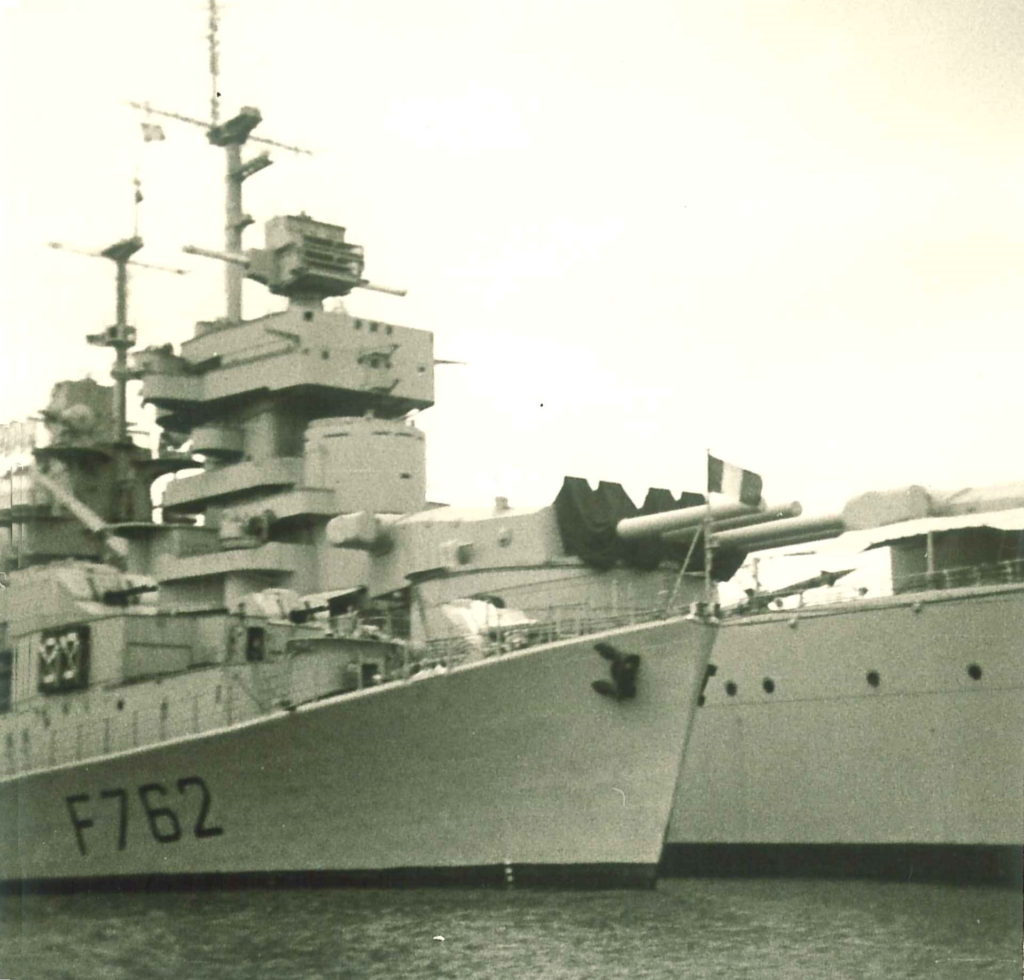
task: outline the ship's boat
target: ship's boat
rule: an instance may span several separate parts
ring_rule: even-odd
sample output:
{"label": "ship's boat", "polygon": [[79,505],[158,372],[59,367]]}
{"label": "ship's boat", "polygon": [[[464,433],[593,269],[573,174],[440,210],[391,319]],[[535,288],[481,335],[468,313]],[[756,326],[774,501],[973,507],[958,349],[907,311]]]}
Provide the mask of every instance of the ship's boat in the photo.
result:
{"label": "ship's boat", "polygon": [[[845,563],[788,587],[750,593],[724,620],[714,656],[717,672],[709,682],[687,755],[670,826],[665,868],[678,874],[814,873],[1019,880],[1024,834],[1024,724],[1020,710],[1024,680],[1024,483],[938,493],[917,487],[863,495],[819,523],[817,533],[839,534],[816,551],[822,567],[863,549],[888,549],[888,567],[875,588],[843,589]],[[752,550],[804,540],[795,527],[789,536],[743,540]]]}
{"label": "ship's boat", "polygon": [[[199,326],[178,351],[163,345],[132,352],[136,335],[126,321],[126,275],[142,240],[126,239],[101,253],[118,268],[118,323],[90,339],[116,350],[113,388],[90,381],[59,384],[43,417],[47,438],[27,463],[8,472],[0,516],[6,535],[0,607],[0,882],[18,888],[161,886],[198,883],[472,881],[496,883],[650,884],[659,860],[679,770],[716,631],[715,618],[697,606],[702,555],[646,528],[652,518],[690,525],[704,498],[655,491],[637,508],[618,484],[569,479],[551,506],[515,509],[502,500],[477,511],[437,506],[425,497],[424,438],[410,418],[433,403],[433,337],[425,331],[324,310],[323,300],[365,286],[362,249],[346,241],[344,229],[299,215],[270,220],[263,248],[240,253],[240,183],[262,166],[242,164],[240,152],[260,114],[249,108],[207,134],[229,156],[227,316]],[[161,428],[161,450],[154,456],[132,442],[126,418],[125,383],[137,378]],[[290,300],[286,311],[245,320],[239,307],[243,274]],[[727,578],[743,555],[722,547],[707,574]],[[154,521],[149,492],[156,477],[167,479]]]}

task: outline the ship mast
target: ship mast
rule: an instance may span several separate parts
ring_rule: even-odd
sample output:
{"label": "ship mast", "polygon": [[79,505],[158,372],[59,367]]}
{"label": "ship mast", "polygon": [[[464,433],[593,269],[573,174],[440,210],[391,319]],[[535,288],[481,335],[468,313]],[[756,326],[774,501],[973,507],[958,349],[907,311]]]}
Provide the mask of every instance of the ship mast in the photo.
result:
{"label": "ship mast", "polygon": [[211,126],[216,126],[219,122],[219,101],[220,97],[219,84],[218,30],[219,22],[216,0],[208,0],[209,24],[208,42],[209,50],[209,68],[211,83]]}
{"label": "ship mast", "polygon": [[[108,525],[139,519],[141,513],[148,521],[151,511],[148,495],[150,481],[161,472],[180,467],[180,461],[152,460],[149,453],[132,441],[127,416],[127,383],[138,376],[128,367],[128,352],[136,342],[136,329],[128,323],[128,295],[129,265],[182,275],[186,270],[139,262],[132,257],[144,246],[138,235],[120,240],[100,251],[87,251],[51,241],[49,247],[90,257],[111,260],[115,265],[115,323],[86,338],[90,344],[114,349],[115,362],[110,372],[115,386],[99,390],[110,394],[106,410],[84,398],[84,423],[58,392],[63,385],[71,392],[82,382],[65,382],[57,386],[43,417],[52,438],[48,445],[33,447],[36,464],[25,469],[29,481],[60,507],[56,519],[75,529],[57,535],[31,532],[27,529],[53,519],[45,509],[15,515],[13,484],[10,503],[11,539],[16,551],[16,564],[21,567],[25,540],[36,561],[48,556],[78,557],[95,552],[95,559],[101,559],[100,542]],[[116,538],[106,538],[104,548],[121,561],[126,557],[127,544]],[[59,476],[51,469],[50,462],[57,462]],[[15,524],[21,531],[15,539]],[[136,188],[136,204],[141,199]]]}
{"label": "ship mast", "polygon": [[[225,150],[225,208],[224,212],[225,244],[222,252],[189,245],[182,249],[187,253],[217,259],[225,263],[225,321],[235,324],[242,322],[242,287],[246,275],[268,285],[265,272],[252,269],[253,263],[269,257],[265,249],[263,255],[242,252],[243,231],[254,219],[245,212],[242,203],[242,186],[245,180],[271,165],[272,161],[266,151],[243,162],[242,147],[249,141],[312,156],[310,150],[269,139],[250,135],[262,119],[259,109],[249,106],[243,107],[237,115],[223,123],[219,122],[220,93],[219,88],[218,17],[216,0],[208,0],[209,16],[207,37],[209,49],[208,63],[211,82],[211,118],[208,122],[174,112],[152,108],[148,103],[128,102],[130,106],[142,110],[148,115],[156,115],[199,126],[206,130],[208,142]],[[333,282],[327,295],[346,295],[353,287],[399,296],[406,296],[406,290],[372,283],[361,277],[362,260],[359,252],[358,269],[349,263],[358,251],[347,245],[344,277],[347,281],[342,292],[333,292],[338,284]],[[270,286],[271,290],[298,302],[298,297],[286,288]],[[319,303],[322,299],[317,288],[304,299]]]}
{"label": "ship mast", "polygon": [[101,335],[92,335],[87,338],[90,343],[111,347],[115,350],[115,365],[111,372],[115,385],[115,415],[116,421],[115,436],[117,443],[125,443],[129,441],[127,422],[127,383],[129,376],[127,361],[127,352],[135,344],[136,332],[127,322],[127,298],[128,276],[127,268],[130,259],[143,245],[142,239],[137,236],[118,242],[104,250],[101,255],[116,262],[116,323]]}
{"label": "ship mast", "polygon": [[[245,180],[272,164],[267,152],[246,161],[242,161],[242,146],[250,141],[250,133],[263,119],[258,109],[245,105],[235,117],[220,123],[219,59],[218,46],[219,15],[216,0],[208,0],[208,63],[211,84],[210,119],[205,121],[174,112],[152,108],[148,103],[128,102],[131,106],[147,113],[188,123],[205,129],[210,143],[224,149],[226,158],[225,181],[224,253],[220,254],[196,249],[187,250],[196,253],[225,259],[225,317],[228,322],[236,323],[242,320],[242,286],[245,275],[245,258],[242,252],[242,240],[244,229],[254,222],[242,207],[242,185]],[[268,139],[252,137],[252,142],[310,155],[310,150]]]}
{"label": "ship mast", "polygon": [[130,443],[127,418],[127,383],[135,377],[128,366],[127,353],[136,342],[136,329],[128,324],[128,265],[185,275],[187,270],[135,261],[131,258],[143,247],[143,240],[137,235],[116,242],[97,253],[67,246],[58,242],[50,242],[48,247],[94,258],[105,258],[114,262],[116,267],[115,294],[115,323],[100,333],[87,335],[87,340],[91,345],[111,347],[115,352],[115,365],[110,372],[115,384],[114,400],[115,418],[115,441],[120,444]]}
{"label": "ship mast", "polygon": [[[262,120],[259,111],[251,107],[244,107],[239,114],[222,125],[211,125],[207,133],[210,144],[224,148],[226,157],[225,193],[225,252],[231,255],[241,254],[243,230],[254,220],[242,208],[242,184],[248,178],[271,164],[269,157],[264,154],[242,163],[241,149],[252,130]],[[235,323],[242,319],[242,288],[245,268],[234,261],[225,263],[226,319]]]}

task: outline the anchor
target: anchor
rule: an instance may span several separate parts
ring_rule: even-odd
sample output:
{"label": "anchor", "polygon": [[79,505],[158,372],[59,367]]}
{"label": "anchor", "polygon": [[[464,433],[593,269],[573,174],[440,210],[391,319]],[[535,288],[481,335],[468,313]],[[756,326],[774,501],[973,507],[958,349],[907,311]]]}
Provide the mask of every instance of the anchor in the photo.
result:
{"label": "anchor", "polygon": [[641,660],[639,655],[622,652],[609,643],[600,642],[594,645],[595,652],[610,662],[611,681],[602,679],[592,682],[593,689],[598,693],[619,701],[634,698],[636,694],[636,679]]}

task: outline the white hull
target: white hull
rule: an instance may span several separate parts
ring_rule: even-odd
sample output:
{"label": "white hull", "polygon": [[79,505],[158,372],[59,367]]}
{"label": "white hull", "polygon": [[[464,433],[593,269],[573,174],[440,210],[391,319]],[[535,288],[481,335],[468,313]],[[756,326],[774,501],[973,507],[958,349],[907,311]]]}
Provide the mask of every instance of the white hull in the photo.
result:
{"label": "white hull", "polygon": [[1024,714],[1024,587],[953,590],[736,619],[722,627],[714,658],[718,671],[707,687],[705,706],[699,708],[667,839],[677,848],[738,844],[747,848],[800,845],[1020,846],[1024,840]]}
{"label": "white hull", "polygon": [[[455,669],[444,675],[383,685],[205,734],[0,780],[0,881],[54,886],[74,882],[241,880],[254,876],[327,877],[390,881],[434,870],[439,875],[491,868],[493,880],[532,881],[546,875],[579,883],[650,883],[659,859],[679,768],[714,633],[713,627],[676,619],[554,643]],[[595,693],[590,682],[608,677],[608,664],[593,649],[602,640],[642,657],[635,699],[620,701]]]}

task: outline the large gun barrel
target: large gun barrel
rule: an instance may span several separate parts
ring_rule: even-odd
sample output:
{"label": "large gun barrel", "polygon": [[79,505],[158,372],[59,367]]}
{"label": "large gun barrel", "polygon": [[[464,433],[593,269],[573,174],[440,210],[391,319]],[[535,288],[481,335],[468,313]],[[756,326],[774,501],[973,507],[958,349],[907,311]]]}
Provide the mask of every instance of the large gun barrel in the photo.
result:
{"label": "large gun barrel", "polygon": [[735,502],[726,502],[701,505],[623,519],[618,522],[616,529],[618,536],[626,540],[639,539],[699,526],[706,520],[714,521],[759,513],[759,508]]}
{"label": "large gun barrel", "polygon": [[[712,521],[711,526],[712,534],[743,527],[766,524],[802,515],[802,507],[799,502],[793,501],[784,504],[766,505],[764,509],[756,512]],[[699,527],[692,527],[683,530],[667,532],[664,536],[667,541],[687,544],[700,529]]]}
{"label": "large gun barrel", "polygon": [[722,546],[733,546],[748,551],[754,551],[835,537],[846,529],[841,513],[819,516],[803,516],[762,524],[725,530],[714,535],[715,543]]}
{"label": "large gun barrel", "polygon": [[801,505],[796,501],[770,506],[763,503],[756,507],[734,502],[721,502],[623,519],[617,523],[617,534],[621,539],[632,540],[660,536],[671,542],[687,544],[705,525],[709,525],[714,545],[752,552],[835,538],[847,531],[878,527],[918,518],[966,514],[1024,506],[1024,482],[941,494],[916,486],[862,494],[848,501],[841,512],[803,517]]}

